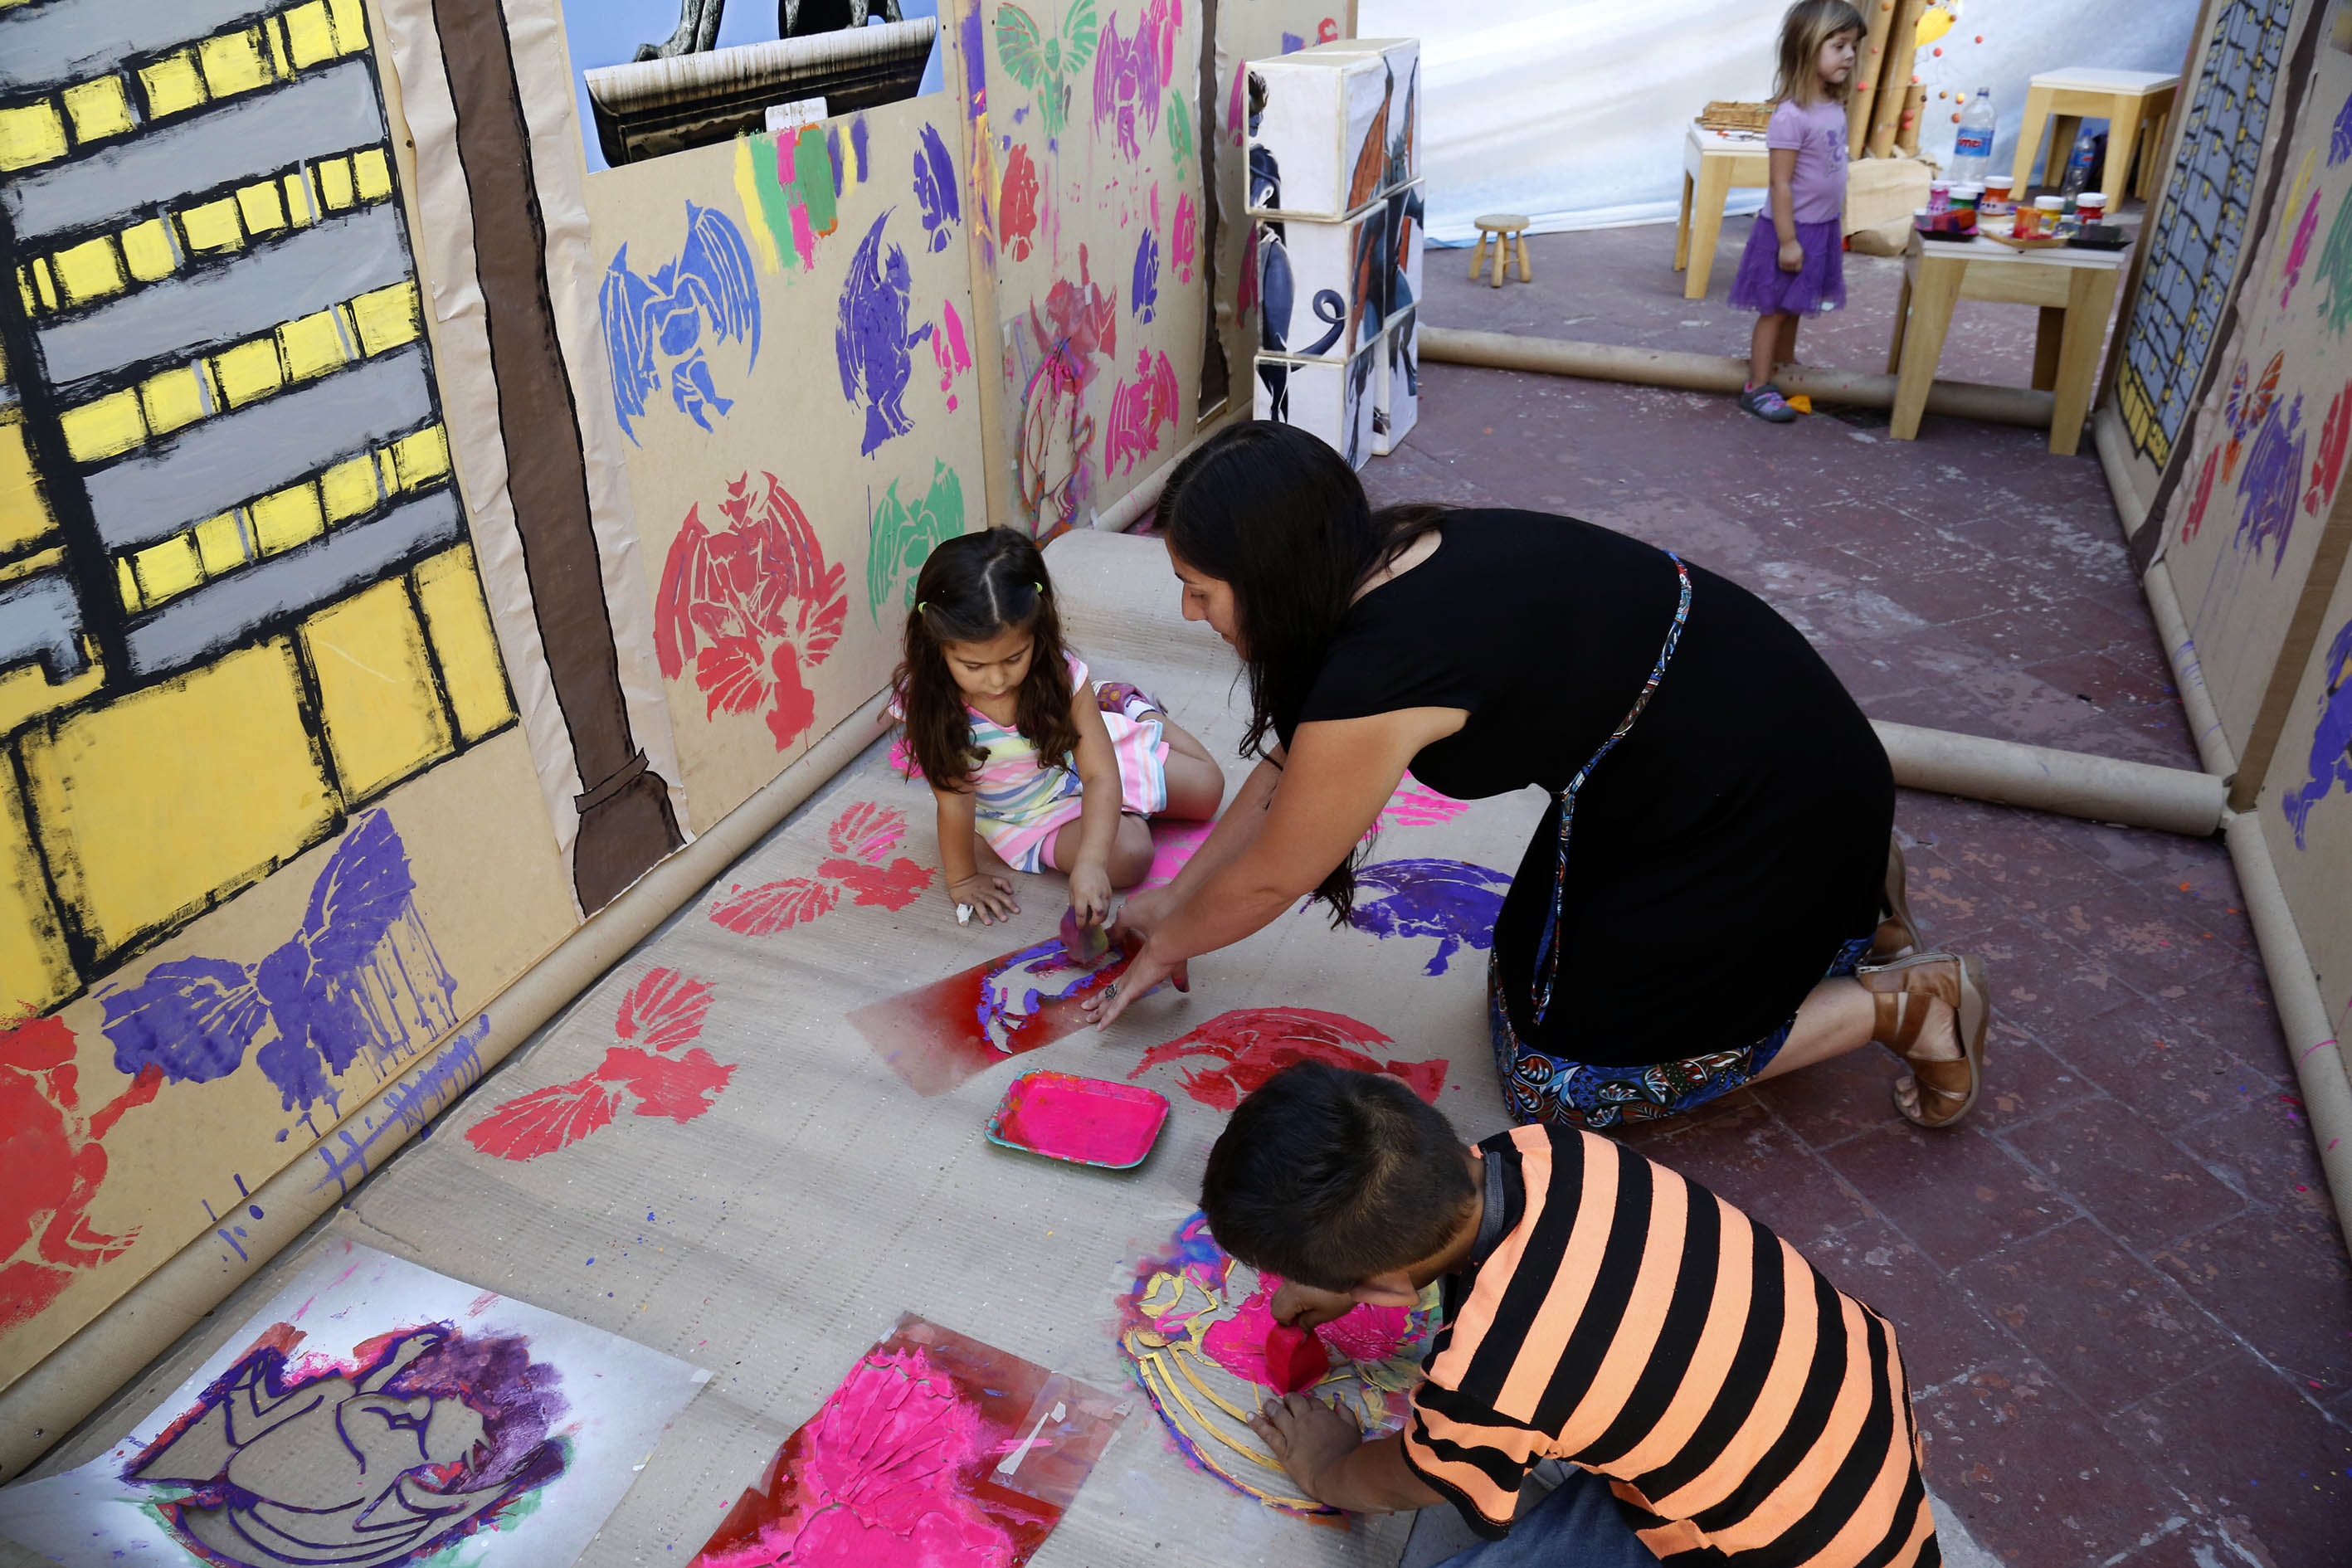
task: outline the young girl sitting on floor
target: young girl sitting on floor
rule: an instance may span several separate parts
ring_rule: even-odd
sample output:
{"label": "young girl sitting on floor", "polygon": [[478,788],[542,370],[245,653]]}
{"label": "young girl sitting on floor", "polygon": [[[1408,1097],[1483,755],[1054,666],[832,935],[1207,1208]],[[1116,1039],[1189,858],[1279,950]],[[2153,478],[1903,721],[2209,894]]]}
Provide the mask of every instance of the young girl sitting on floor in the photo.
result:
{"label": "young girl sitting on floor", "polygon": [[919,572],[891,710],[905,722],[909,751],[935,795],[940,855],[950,899],[990,923],[1019,911],[1010,880],[982,865],[981,857],[1026,873],[1050,867],[1068,873],[1070,902],[1083,923],[1101,924],[1109,917],[1113,889],[1141,881],[1154,857],[1146,817],[1210,818],[1223,799],[1223,775],[1204,747],[1130,684],[1091,685],[1086,665],[1065,648],[1043,554],[1026,536],[1001,528],[950,540],[934,549]]}
{"label": "young girl sitting on floor", "polygon": [[1844,304],[1843,215],[1847,170],[1847,99],[1864,19],[1846,0],[1797,0],[1783,18],[1774,97],[1778,103],[1765,133],[1769,162],[1769,196],[1751,232],[1729,295],[1731,306],[1759,312],[1751,342],[1751,375],[1739,399],[1742,409],[1776,423],[1797,417],[1772,380],[1777,364],[1794,363],[1799,320]]}

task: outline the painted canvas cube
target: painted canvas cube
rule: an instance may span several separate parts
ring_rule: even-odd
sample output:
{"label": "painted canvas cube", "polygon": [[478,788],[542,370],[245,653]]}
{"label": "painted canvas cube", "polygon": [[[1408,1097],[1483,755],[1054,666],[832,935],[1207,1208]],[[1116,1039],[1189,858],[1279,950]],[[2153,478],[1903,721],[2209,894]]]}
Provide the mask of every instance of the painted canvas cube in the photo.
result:
{"label": "painted canvas cube", "polygon": [[1386,455],[1395,450],[1417,423],[1419,386],[1417,311],[1409,309],[1391,321],[1377,342],[1381,360],[1375,374],[1375,404],[1372,420],[1372,450],[1375,455]]}
{"label": "painted canvas cube", "polygon": [[1310,431],[1342,455],[1352,468],[1360,468],[1372,454],[1372,423],[1376,402],[1375,377],[1379,367],[1380,343],[1373,339],[1348,359],[1305,359],[1260,354],[1255,361],[1255,416],[1282,422]]}
{"label": "painted canvas cube", "polygon": [[1421,289],[1422,187],[1402,187],[1352,218],[1330,222],[1299,219],[1257,224],[1261,351],[1307,358],[1348,359],[1379,336],[1399,311],[1412,307]]}
{"label": "painted canvas cube", "polygon": [[1355,214],[1395,186],[1418,177],[1418,40],[1348,40],[1250,65],[1248,208],[1255,216],[1340,218]]}

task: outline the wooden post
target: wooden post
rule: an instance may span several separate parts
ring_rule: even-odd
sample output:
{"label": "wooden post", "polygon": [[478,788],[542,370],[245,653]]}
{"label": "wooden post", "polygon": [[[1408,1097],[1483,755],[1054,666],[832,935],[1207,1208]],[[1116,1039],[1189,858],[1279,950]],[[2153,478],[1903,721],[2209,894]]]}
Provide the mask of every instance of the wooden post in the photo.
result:
{"label": "wooden post", "polygon": [[1917,25],[1926,7],[1926,0],[1897,0],[1894,23],[1888,34],[1884,67],[1874,98],[1867,149],[1872,157],[1892,156],[1898,122],[1916,58]]}
{"label": "wooden post", "polygon": [[1866,33],[1858,45],[1848,100],[1848,157],[1861,156],[1867,137],[1880,78],[1884,75],[1885,47],[1897,0],[1861,0],[1860,7],[1867,22]]}
{"label": "wooden post", "polygon": [[1925,85],[1914,79],[1906,87],[1895,141],[1895,149],[1903,157],[1917,157],[1924,113]]}

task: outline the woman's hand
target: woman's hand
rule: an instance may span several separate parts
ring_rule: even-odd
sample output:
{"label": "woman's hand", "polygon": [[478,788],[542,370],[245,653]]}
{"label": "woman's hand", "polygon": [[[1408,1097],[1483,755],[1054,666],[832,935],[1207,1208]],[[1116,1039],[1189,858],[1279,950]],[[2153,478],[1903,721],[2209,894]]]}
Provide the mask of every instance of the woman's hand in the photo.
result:
{"label": "woman's hand", "polygon": [[1324,1479],[1329,1471],[1355,1451],[1363,1438],[1356,1424],[1329,1405],[1301,1393],[1265,1401],[1261,1414],[1247,1423],[1307,1496],[1324,1501]]}
{"label": "woman's hand", "polygon": [[1105,863],[1097,858],[1080,861],[1068,874],[1070,903],[1081,926],[1100,926],[1109,919],[1112,911],[1113,887]]}
{"label": "woman's hand", "polygon": [[992,924],[1018,913],[1019,906],[1013,896],[1013,885],[1004,878],[977,871],[968,876],[950,879],[947,884],[947,894],[954,905],[970,907],[983,924]]}
{"label": "woman's hand", "polygon": [[1270,1313],[1278,1324],[1309,1330],[1341,1318],[1358,1304],[1352,1297],[1306,1286],[1294,1281],[1286,1281],[1270,1302]]}
{"label": "woman's hand", "polygon": [[1179,991],[1190,992],[1188,964],[1181,960],[1171,965],[1155,956],[1148,942],[1139,944],[1129,942],[1130,962],[1116,981],[1085,997],[1079,1005],[1087,1021],[1103,1030],[1123,1014],[1131,1002],[1145,995],[1163,983],[1172,980]]}
{"label": "woman's hand", "polygon": [[1782,241],[1779,247],[1778,263],[1780,269],[1785,272],[1794,273],[1801,270],[1804,259],[1804,251],[1801,243],[1794,239]]}
{"label": "woman's hand", "polygon": [[1130,893],[1111,923],[1108,933],[1113,943],[1131,950],[1139,949],[1181,900],[1171,887],[1164,886]]}

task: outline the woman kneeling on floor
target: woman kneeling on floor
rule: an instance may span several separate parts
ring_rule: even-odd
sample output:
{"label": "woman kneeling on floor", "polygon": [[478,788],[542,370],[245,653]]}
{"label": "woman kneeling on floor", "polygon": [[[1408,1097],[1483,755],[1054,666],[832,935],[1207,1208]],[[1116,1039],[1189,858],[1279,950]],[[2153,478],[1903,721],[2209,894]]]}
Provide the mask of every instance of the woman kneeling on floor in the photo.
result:
{"label": "woman kneeling on floor", "polygon": [[1140,949],[1126,975],[1086,1005],[1105,1024],[1165,977],[1187,985],[1186,961],[1246,938],[1313,894],[1346,918],[1357,851],[1409,768],[1423,784],[1465,800],[1540,785],[1551,795],[1496,922],[1489,976],[1491,1026],[1507,1100],[1519,1119],[1594,1128],[1680,1114],[1731,1089],[1879,1041],[1910,1067],[1894,1091],[1901,1113],[1925,1127],[1950,1126],[1979,1099],[1988,1011],[1981,964],[1955,953],[1921,952],[1905,908],[1890,765],[1868,721],[1804,637],[1754,595],[1669,552],[1578,520],[1525,511],[1411,507],[1374,513],[1346,462],[1311,435],[1276,423],[1230,426],[1175,467],[1157,506],[1187,619],[1206,620],[1244,658],[1252,706],[1244,749],[1262,760],[1178,879],[1129,899],[1113,932]]}

